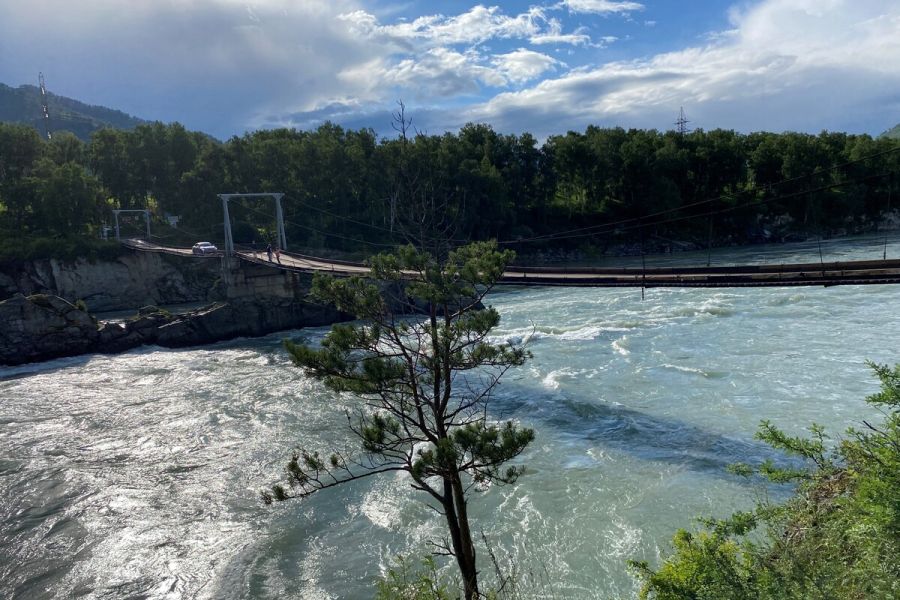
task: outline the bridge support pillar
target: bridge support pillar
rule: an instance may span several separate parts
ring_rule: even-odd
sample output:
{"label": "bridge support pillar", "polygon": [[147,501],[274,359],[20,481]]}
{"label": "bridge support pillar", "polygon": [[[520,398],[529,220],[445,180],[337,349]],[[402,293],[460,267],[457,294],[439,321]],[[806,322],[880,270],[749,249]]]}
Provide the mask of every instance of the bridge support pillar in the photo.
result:
{"label": "bridge support pillar", "polygon": [[281,200],[284,194],[280,193],[277,194],[273,194],[276,206],[276,223],[278,239],[278,244],[281,250],[286,250],[286,239],[282,207]]}
{"label": "bridge support pillar", "polygon": [[228,301],[240,301],[256,299],[264,299],[284,301],[303,301],[311,288],[311,276],[273,268],[271,266],[247,262],[235,256],[224,255],[222,259],[222,269],[221,280],[224,299]]}
{"label": "bridge support pillar", "polygon": [[229,212],[228,205],[231,195],[225,194],[219,194],[219,197],[222,201],[224,221],[224,240],[225,246],[224,251],[226,256],[231,256],[234,252],[234,247]]}

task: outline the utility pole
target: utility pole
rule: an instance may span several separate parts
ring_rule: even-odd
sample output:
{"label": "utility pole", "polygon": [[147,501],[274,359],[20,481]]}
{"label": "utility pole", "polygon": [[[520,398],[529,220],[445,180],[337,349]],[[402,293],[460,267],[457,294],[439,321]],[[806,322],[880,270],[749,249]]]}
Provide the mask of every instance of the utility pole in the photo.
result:
{"label": "utility pole", "polygon": [[675,123],[676,127],[676,132],[682,136],[690,131],[689,130],[686,124],[690,122],[686,118],[683,108],[681,106],[679,116]]}
{"label": "utility pole", "polygon": [[44,124],[46,136],[48,140],[52,140],[52,134],[50,128],[50,119],[48,105],[48,100],[44,77],[41,71],[39,73],[39,84],[41,97],[42,111],[42,119]]}

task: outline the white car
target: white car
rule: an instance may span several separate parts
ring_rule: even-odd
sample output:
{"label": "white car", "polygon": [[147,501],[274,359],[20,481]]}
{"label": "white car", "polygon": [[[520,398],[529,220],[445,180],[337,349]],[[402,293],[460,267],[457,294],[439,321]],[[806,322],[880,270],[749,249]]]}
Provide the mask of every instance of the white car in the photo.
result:
{"label": "white car", "polygon": [[216,246],[208,242],[199,242],[193,245],[192,250],[193,254],[198,255],[217,254],[218,250]]}

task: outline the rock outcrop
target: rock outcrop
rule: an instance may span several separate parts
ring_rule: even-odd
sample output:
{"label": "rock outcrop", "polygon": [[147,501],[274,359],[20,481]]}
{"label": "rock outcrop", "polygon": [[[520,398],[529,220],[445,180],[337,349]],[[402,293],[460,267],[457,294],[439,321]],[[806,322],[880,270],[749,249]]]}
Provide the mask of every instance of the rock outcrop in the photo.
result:
{"label": "rock outcrop", "polygon": [[221,274],[220,261],[209,258],[175,257],[159,253],[127,251],[116,259],[92,261],[82,258],[71,261],[53,259],[29,261],[0,267],[0,300],[17,294],[52,294],[74,302],[82,299],[90,310],[96,312],[130,309],[149,304],[174,304],[210,300],[210,293]]}
{"label": "rock outcrop", "polygon": [[[15,293],[10,299],[0,302],[0,364],[12,365],[92,352],[116,353],[147,344],[174,347],[201,345],[241,337],[259,336],[283,330],[326,325],[352,318],[333,307],[309,301],[311,276],[238,261],[216,261],[180,256],[172,266],[177,276],[159,263],[160,255],[138,253],[121,265],[138,260],[134,269],[76,261],[77,271],[69,272],[51,261],[45,267],[57,270],[49,274],[32,273],[31,283],[42,282],[55,289],[78,289],[82,292],[97,290],[76,305],[56,295]],[[106,300],[116,297],[115,303],[126,302],[133,308],[162,296],[169,301],[182,301],[210,294],[210,290],[224,300],[187,313],[174,315],[153,305],[141,308],[135,316],[123,322],[97,322],[86,310],[92,300],[107,308]],[[402,284],[390,284],[395,287],[382,290],[391,301],[396,312],[427,312],[427,305],[408,299]],[[117,286],[134,295],[126,300],[110,293]],[[213,281],[206,272],[213,264],[217,265]],[[136,272],[148,278],[145,282],[136,281]],[[201,269],[195,280],[190,269]],[[156,274],[167,280],[161,284]]]}
{"label": "rock outcrop", "polygon": [[92,351],[96,348],[100,335],[97,322],[85,311],[58,296],[38,295],[27,297],[17,294],[10,299],[0,303],[0,360],[0,364],[12,365],[65,356],[70,356]]}
{"label": "rock outcrop", "polygon": [[303,301],[217,303],[180,315],[174,315],[155,307],[143,308],[135,317],[122,323],[98,323],[88,313],[59,297],[43,295],[26,296],[18,294],[12,298],[0,303],[0,322],[6,324],[0,331],[0,365],[14,365],[93,352],[108,353],[120,352],[145,344],[155,344],[166,347],[180,347],[206,344],[246,336],[260,336],[277,331],[310,326],[320,326],[350,318],[327,306]]}
{"label": "rock outcrop", "polygon": [[218,303],[176,318],[156,329],[154,343],[166,347],[179,347],[202,344],[244,336],[259,336],[282,330],[325,325],[350,319],[332,307],[308,302],[284,301],[264,304],[253,302]]}

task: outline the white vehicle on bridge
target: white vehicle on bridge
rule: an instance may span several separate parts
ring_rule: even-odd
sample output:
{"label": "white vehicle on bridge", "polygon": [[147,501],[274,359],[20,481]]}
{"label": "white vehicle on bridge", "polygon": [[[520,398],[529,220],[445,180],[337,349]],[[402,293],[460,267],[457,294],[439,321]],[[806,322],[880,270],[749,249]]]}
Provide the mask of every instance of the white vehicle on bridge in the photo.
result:
{"label": "white vehicle on bridge", "polygon": [[192,250],[193,254],[198,255],[218,254],[218,248],[214,245],[209,242],[199,242],[193,245]]}

